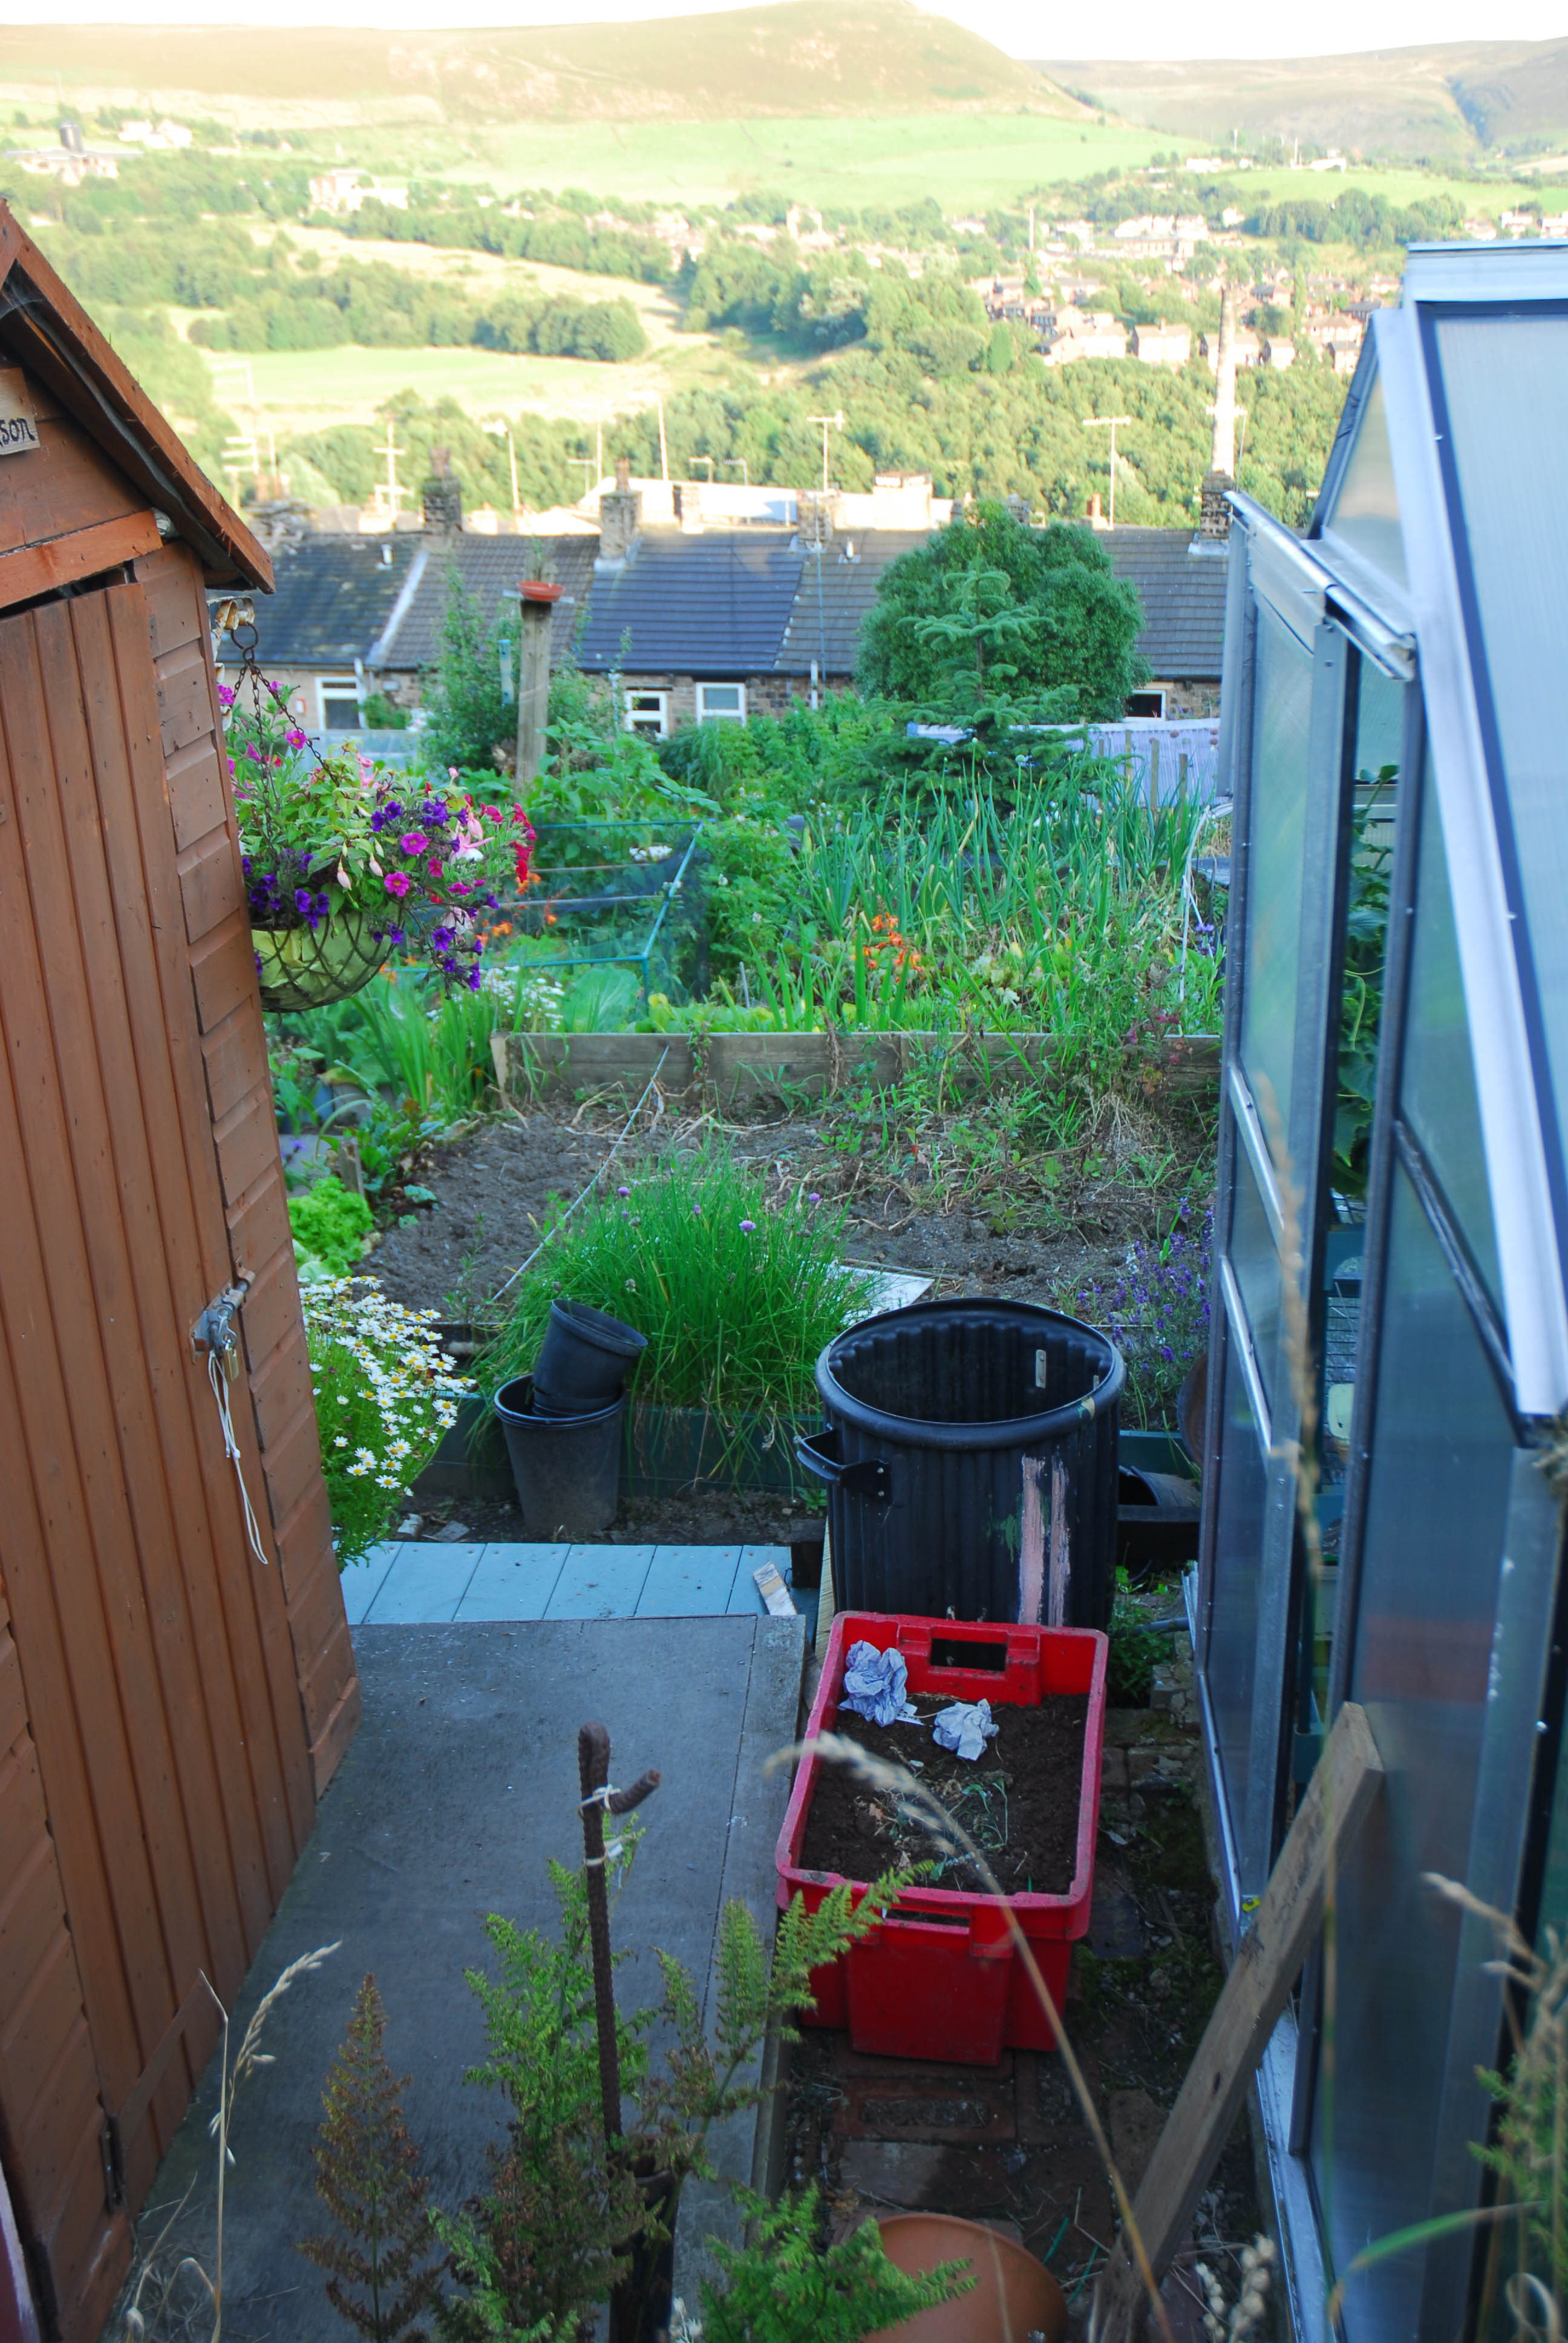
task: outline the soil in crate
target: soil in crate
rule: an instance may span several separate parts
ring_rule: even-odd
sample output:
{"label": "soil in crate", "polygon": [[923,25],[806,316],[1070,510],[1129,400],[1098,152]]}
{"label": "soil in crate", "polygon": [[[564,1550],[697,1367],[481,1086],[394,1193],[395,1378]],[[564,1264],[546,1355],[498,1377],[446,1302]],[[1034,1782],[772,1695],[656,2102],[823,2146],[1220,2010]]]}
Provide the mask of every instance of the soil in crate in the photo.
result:
{"label": "soil in crate", "polygon": [[[1088,1696],[1049,1694],[1036,1705],[997,1704],[992,1711],[1000,1728],[977,1760],[967,1760],[936,1744],[929,1723],[948,1703],[946,1696],[912,1696],[920,1722],[883,1727],[843,1710],[831,1728],[876,1755],[908,1766],[921,1787],[940,1802],[981,1851],[1001,1888],[1008,1893],[1067,1894],[1075,1873]],[[867,1882],[893,1866],[930,1861],[940,1865],[923,1884],[959,1892],[988,1892],[988,1883],[967,1855],[943,1853],[914,1810],[903,1811],[896,1791],[871,1786],[845,1765],[821,1765],[807,1819],[802,1866]]]}

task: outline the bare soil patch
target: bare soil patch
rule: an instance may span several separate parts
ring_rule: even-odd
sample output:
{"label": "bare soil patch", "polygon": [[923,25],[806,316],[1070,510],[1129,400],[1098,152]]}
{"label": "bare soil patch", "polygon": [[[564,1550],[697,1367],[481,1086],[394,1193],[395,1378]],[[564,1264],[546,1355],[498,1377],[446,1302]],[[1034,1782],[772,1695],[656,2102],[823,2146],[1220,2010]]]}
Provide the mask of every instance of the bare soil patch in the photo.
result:
{"label": "bare soil patch", "polygon": [[[876,1755],[905,1765],[981,1850],[1004,1892],[1063,1895],[1071,1887],[1075,1866],[1088,1701],[1084,1695],[1049,1694],[1037,1706],[999,1703],[992,1711],[999,1729],[976,1760],[966,1760],[935,1742],[930,1722],[948,1703],[944,1697],[911,1695],[921,1722],[881,1726],[845,1710],[833,1729]],[[958,1892],[990,1893],[989,1884],[970,1857],[940,1854],[928,1829],[903,1812],[896,1793],[869,1785],[847,1765],[823,1765],[819,1771],[808,1819],[802,1859],[807,1867],[867,1882],[904,1861],[937,1860],[942,1867],[923,1884]]]}

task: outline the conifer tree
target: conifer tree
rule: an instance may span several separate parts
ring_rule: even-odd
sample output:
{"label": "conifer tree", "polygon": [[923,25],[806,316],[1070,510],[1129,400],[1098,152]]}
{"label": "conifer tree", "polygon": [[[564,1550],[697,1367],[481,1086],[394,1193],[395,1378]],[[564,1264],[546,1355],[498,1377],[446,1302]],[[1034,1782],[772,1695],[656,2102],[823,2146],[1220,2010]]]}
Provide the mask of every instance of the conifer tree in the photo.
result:
{"label": "conifer tree", "polygon": [[367,1975],[356,1996],[345,2040],[329,2070],[323,2096],[324,2116],[316,2148],[317,2188],[342,2234],[305,2237],[297,2249],[328,2274],[326,2294],[335,2311],[370,2343],[428,2343],[424,2329],[414,2323],[439,2298],[443,2262],[429,2259],[438,2249],[425,2201],[428,2181],[418,2172],[419,2155],[406,2125],[398,2096],[409,2079],[395,2077],[382,2050],[387,2016],[372,1975]]}

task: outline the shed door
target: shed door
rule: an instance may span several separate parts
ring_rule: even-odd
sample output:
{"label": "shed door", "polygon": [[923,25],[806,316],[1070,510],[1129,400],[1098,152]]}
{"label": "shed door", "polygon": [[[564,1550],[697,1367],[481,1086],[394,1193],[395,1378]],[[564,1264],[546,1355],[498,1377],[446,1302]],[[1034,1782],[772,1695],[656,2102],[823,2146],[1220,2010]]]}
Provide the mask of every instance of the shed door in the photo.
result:
{"label": "shed door", "polygon": [[[304,1755],[279,1572],[250,1558],[211,1392],[189,1336],[228,1244],[206,1091],[143,589],[127,582],[0,620],[0,1546],[23,1692],[54,1840],[101,2100],[102,2124],[58,2148],[76,2160],[66,2191],[95,2197],[98,2227],[139,2206],[215,2037],[216,2016],[202,1974],[232,1996],[286,1878],[293,1844],[279,1822]],[[56,2251],[35,2234],[66,2337],[93,2337],[124,2261],[94,2270],[92,2234]],[[0,2104],[0,2141],[24,2158],[41,2137],[24,2108]],[[40,1990],[25,1945],[0,1970],[0,1997]],[[262,1499],[247,1409],[235,1409],[255,1499]],[[14,2197],[31,2203],[25,2171],[12,2173]]]}

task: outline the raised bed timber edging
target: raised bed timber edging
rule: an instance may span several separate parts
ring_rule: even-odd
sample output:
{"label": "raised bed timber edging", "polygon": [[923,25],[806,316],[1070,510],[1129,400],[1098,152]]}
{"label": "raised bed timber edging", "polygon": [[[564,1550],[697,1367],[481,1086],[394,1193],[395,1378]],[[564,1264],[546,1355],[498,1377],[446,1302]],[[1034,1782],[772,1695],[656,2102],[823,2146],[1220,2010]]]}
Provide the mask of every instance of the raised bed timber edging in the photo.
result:
{"label": "raised bed timber edging", "polygon": [[[498,1085],[507,1097],[529,1099],[561,1088],[570,1092],[617,1091],[635,1096],[655,1079],[666,1097],[709,1091],[725,1106],[752,1100],[816,1100],[853,1083],[890,1090],[916,1071],[942,1071],[959,1093],[1049,1073],[1056,1045],[1050,1035],[1021,1033],[908,1031],[859,1034],[833,1032],[687,1034],[518,1032],[492,1037]],[[1175,1094],[1201,1093],[1217,1084],[1221,1062],[1217,1037],[1173,1037],[1161,1044],[1151,1062],[1162,1087]]]}

